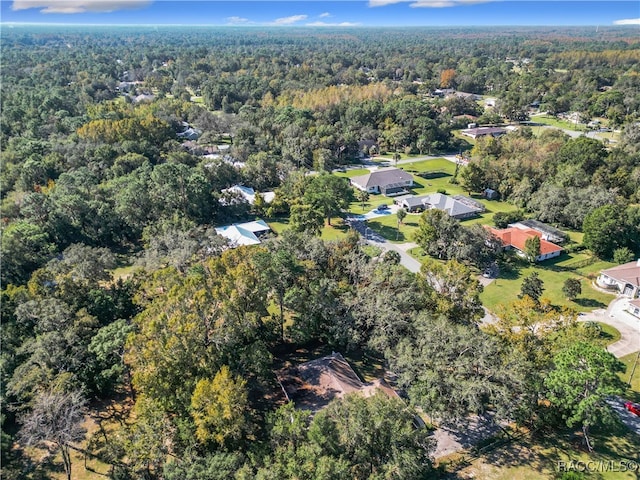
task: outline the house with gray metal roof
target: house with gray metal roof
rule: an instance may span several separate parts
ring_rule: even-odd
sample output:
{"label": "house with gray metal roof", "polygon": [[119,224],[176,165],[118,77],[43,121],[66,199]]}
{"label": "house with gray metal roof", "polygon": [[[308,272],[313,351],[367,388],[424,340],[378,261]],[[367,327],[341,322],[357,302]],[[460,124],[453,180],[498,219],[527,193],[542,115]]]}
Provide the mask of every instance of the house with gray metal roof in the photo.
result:
{"label": "house with gray metal roof", "polygon": [[387,168],[381,168],[373,171],[365,175],[354,177],[350,179],[352,185],[361,190],[371,193],[381,193],[387,196],[393,196],[408,192],[410,187],[413,186],[413,176],[410,174],[398,168],[391,167]]}
{"label": "house with gray metal roof", "polygon": [[471,201],[467,202],[459,198],[452,197],[439,193],[418,196],[408,195],[397,198],[395,203],[410,212],[420,211],[435,208],[444,211],[452,217],[458,219],[468,218],[479,214],[484,211],[484,207],[476,202]]}

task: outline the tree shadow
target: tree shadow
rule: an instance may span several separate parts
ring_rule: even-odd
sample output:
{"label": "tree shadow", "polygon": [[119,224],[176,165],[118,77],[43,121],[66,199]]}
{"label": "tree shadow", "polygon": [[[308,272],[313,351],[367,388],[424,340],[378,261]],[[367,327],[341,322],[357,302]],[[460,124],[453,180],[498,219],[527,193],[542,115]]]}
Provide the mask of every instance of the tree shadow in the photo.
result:
{"label": "tree shadow", "polygon": [[582,307],[589,308],[605,308],[608,306],[607,305],[597,300],[589,298],[578,298],[574,300],[575,301],[573,302]]}
{"label": "tree shadow", "polygon": [[404,233],[398,230],[397,228],[381,224],[381,223],[371,219],[368,223],[369,228],[381,236],[388,240],[397,241],[406,241],[407,239]]}
{"label": "tree shadow", "polygon": [[452,177],[453,175],[446,172],[440,171],[432,171],[430,172],[422,172],[415,174],[418,176],[425,179],[437,179],[447,177]]}

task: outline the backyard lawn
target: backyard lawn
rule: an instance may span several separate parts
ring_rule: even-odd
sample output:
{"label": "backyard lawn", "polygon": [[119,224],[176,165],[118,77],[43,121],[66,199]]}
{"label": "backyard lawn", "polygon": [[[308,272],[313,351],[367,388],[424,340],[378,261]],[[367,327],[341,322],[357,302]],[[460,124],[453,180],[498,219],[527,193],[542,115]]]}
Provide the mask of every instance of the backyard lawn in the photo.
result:
{"label": "backyard lawn", "polygon": [[[570,307],[578,311],[587,311],[597,308],[605,308],[615,296],[594,289],[591,285],[592,279],[596,277],[599,271],[613,266],[613,263],[598,260],[591,263],[588,255],[584,253],[565,254],[557,258],[534,265],[518,267],[511,271],[502,271],[497,279],[485,288],[480,297],[483,303],[489,310],[493,310],[498,305],[504,305],[516,300],[519,293],[523,278],[535,271],[544,283],[543,298],[548,298],[553,305]],[[582,285],[582,294],[574,301],[568,301],[562,292],[563,283],[568,278],[580,278]]]}

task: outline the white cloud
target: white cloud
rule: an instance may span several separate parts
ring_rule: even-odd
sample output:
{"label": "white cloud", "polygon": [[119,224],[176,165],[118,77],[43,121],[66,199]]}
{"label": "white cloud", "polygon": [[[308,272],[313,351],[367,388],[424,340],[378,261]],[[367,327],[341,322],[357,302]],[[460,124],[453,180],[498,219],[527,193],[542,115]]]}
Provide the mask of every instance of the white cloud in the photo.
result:
{"label": "white cloud", "polygon": [[369,7],[376,7],[399,3],[410,3],[410,7],[417,8],[439,8],[450,7],[483,3],[487,3],[501,0],[369,0]]}
{"label": "white cloud", "polygon": [[94,13],[105,13],[112,12],[117,10],[141,8],[150,5],[151,0],[14,0],[11,9],[15,11],[35,8],[40,9],[40,13],[55,13],[70,14],[91,12]]}
{"label": "white cloud", "polygon": [[327,12],[325,12],[321,14],[320,13],[319,18],[324,18],[331,17],[331,14]]}
{"label": "white cloud", "polygon": [[278,25],[291,25],[298,22],[308,19],[308,15],[294,15],[292,16],[279,18],[273,21],[273,24]]}
{"label": "white cloud", "polygon": [[640,25],[640,18],[634,18],[632,19],[625,19],[617,20],[612,23],[615,25]]}
{"label": "white cloud", "polygon": [[358,26],[361,24],[357,23],[349,22],[333,23],[329,23],[320,21],[316,21],[316,22],[307,23],[306,26],[315,27],[349,27]]}
{"label": "white cloud", "polygon": [[227,17],[226,19],[229,24],[238,25],[236,24],[241,24],[249,22],[249,19],[241,17],[235,16],[231,16],[233,17]]}

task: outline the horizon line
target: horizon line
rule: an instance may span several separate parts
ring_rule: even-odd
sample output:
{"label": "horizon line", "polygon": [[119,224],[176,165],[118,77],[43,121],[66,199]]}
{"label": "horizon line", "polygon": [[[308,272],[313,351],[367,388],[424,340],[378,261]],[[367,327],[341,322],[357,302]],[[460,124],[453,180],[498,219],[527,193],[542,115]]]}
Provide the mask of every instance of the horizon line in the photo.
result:
{"label": "horizon line", "polygon": [[625,24],[564,24],[560,23],[556,24],[451,24],[431,25],[409,24],[387,25],[348,25],[344,26],[336,25],[284,25],[262,24],[198,24],[186,23],[182,24],[160,23],[143,24],[139,23],[72,23],[50,22],[4,22],[0,21],[0,26],[74,26],[78,27],[82,26],[117,27],[213,27],[236,28],[269,28],[280,29],[293,28],[298,29],[309,28],[328,29],[326,28],[347,29],[352,28],[356,29],[363,28],[396,27],[400,28],[413,27],[470,27],[483,28],[506,27],[580,27],[587,28],[591,27],[610,28],[620,28],[637,27],[637,25]]}

